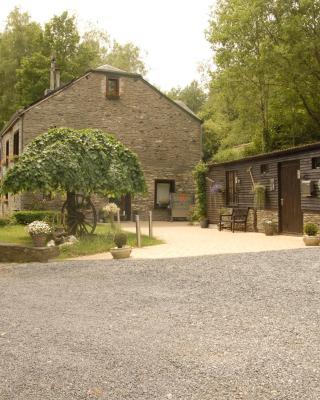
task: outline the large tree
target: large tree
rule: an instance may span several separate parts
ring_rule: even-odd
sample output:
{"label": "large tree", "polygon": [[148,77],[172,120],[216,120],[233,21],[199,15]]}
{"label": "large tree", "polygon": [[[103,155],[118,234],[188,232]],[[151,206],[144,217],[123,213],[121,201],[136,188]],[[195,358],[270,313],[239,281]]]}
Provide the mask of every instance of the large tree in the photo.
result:
{"label": "large tree", "polygon": [[6,120],[8,120],[12,113],[16,111],[17,104],[20,102],[19,95],[14,89],[17,79],[17,71],[21,66],[23,59],[29,56],[35,52],[41,47],[42,37],[42,31],[40,25],[32,21],[27,13],[23,13],[16,7],[8,16],[4,31],[0,33],[0,129]]}
{"label": "large tree", "polygon": [[224,152],[229,158],[230,148],[243,144],[249,144],[241,148],[245,152],[234,151],[235,156],[252,152],[258,152],[291,146],[320,139],[320,79],[320,58],[319,54],[320,22],[319,18],[320,0],[250,0],[220,0],[212,15],[207,35],[215,53],[214,58],[216,69],[212,75],[209,99],[206,105],[206,114],[212,122],[211,126],[220,145],[218,157]]}
{"label": "large tree", "polygon": [[29,15],[16,8],[9,14],[4,31],[0,33],[0,129],[15,111],[40,97],[49,86],[49,72],[51,56],[54,55],[61,70],[61,80],[62,84],[102,64],[110,63],[117,67],[133,72],[146,73],[146,68],[142,58],[140,49],[130,42],[123,44],[111,40],[107,33],[96,29],[92,29],[80,35],[75,16],[64,12],[60,15],[55,16],[42,27],[38,24],[32,21]]}
{"label": "large tree", "polygon": [[28,145],[19,159],[6,173],[1,185],[1,192],[14,194],[22,192],[67,192],[67,206],[69,218],[68,225],[71,232],[75,232],[77,228],[75,220],[77,213],[75,202],[75,195],[79,193],[85,196],[89,196],[94,193],[118,197],[125,194],[143,193],[146,189],[144,178],[137,156],[112,136],[96,129],[75,130],[67,128],[52,129],[36,138]]}
{"label": "large tree", "polygon": [[190,84],[184,87],[180,87],[172,88],[167,94],[171,99],[176,100],[180,100],[186,104],[195,114],[199,113],[206,100],[207,96],[204,90],[199,83],[194,79]]}

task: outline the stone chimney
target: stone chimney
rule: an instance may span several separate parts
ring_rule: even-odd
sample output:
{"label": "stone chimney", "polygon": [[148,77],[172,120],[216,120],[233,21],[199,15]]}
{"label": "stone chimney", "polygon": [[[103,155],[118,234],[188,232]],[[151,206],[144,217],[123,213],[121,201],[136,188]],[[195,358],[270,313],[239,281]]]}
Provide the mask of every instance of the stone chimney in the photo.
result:
{"label": "stone chimney", "polygon": [[50,89],[51,91],[55,89],[56,84],[55,80],[56,72],[56,61],[54,57],[51,60],[50,77]]}
{"label": "stone chimney", "polygon": [[50,88],[45,90],[45,95],[49,94],[51,92],[60,87],[60,70],[61,69],[57,68],[56,61],[55,57],[53,56],[51,60],[50,75]]}

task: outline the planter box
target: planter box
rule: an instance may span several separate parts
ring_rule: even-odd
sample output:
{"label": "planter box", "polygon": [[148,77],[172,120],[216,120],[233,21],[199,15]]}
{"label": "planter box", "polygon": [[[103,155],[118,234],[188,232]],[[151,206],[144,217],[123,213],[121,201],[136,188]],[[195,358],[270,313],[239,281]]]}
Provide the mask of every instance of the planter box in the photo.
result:
{"label": "planter box", "polygon": [[303,240],[306,246],[318,246],[320,240],[318,236],[311,236],[305,235],[303,238]]}
{"label": "planter box", "polygon": [[14,244],[6,244],[2,243],[0,246],[0,262],[14,262],[18,263],[33,262],[46,262],[52,258],[56,258],[59,254],[59,247],[41,247],[37,248],[33,247],[22,246]]}
{"label": "planter box", "polygon": [[123,247],[121,248],[111,248],[110,251],[114,259],[122,259],[130,257],[130,256],[132,249],[131,247]]}

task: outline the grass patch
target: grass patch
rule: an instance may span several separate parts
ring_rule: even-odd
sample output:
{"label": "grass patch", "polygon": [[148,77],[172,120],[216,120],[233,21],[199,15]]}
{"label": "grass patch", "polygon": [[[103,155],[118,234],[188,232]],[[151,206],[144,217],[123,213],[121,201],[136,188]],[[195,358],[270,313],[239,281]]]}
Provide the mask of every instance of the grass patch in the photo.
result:
{"label": "grass patch", "polygon": [[3,227],[0,227],[0,242],[5,243],[11,243],[28,246],[32,246],[32,242],[30,237],[28,233],[26,231],[26,227],[21,225],[7,225]]}
{"label": "grass patch", "polygon": [[[97,254],[109,251],[111,247],[115,247],[113,240],[114,231],[111,229],[110,225],[104,224],[99,224],[96,229],[95,234],[92,236],[81,238],[78,243],[71,246],[61,248],[59,259],[72,258],[80,256]],[[12,243],[29,246],[32,246],[32,241],[24,226],[20,225],[9,225],[4,227],[0,227],[0,242],[5,243]],[[156,239],[150,239],[148,236],[142,235],[142,246],[149,246],[164,243],[160,240]],[[136,236],[134,233],[126,232],[128,236],[128,245],[135,247],[136,245]]]}

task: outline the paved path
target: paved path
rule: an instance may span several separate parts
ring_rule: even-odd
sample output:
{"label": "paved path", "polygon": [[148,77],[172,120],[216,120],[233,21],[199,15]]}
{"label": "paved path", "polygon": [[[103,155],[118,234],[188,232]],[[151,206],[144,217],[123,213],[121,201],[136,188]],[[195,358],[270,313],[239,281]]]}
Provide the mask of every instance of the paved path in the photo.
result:
{"label": "paved path", "polygon": [[0,268],[0,400],[9,400],[266,400],[320,400],[320,275],[319,248],[288,251],[151,260],[99,261],[79,261],[44,264],[34,264]]}
{"label": "paved path", "polygon": [[[150,259],[167,258],[208,255],[230,253],[257,252],[261,251],[303,248],[304,244],[301,237],[280,235],[272,236],[266,236],[260,233],[242,232],[237,232],[233,233],[225,230],[220,233],[216,228],[206,229],[202,229],[198,226],[191,226],[184,222],[154,222],[154,234],[157,238],[165,240],[165,244],[137,249],[133,250],[132,257],[139,259]],[[91,256],[80,257],[81,260],[100,259],[111,259],[110,253],[104,253]],[[131,223],[124,223],[122,228],[134,232],[136,227]],[[148,235],[148,228],[146,223],[142,223],[142,232]]]}

